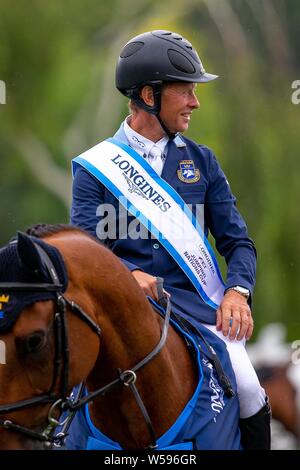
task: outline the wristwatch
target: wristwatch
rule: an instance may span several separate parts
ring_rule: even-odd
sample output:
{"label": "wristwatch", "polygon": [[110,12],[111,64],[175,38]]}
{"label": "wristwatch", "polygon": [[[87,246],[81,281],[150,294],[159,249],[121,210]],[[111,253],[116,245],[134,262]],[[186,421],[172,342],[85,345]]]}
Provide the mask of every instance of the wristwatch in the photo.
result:
{"label": "wristwatch", "polygon": [[237,292],[241,295],[248,300],[250,296],[250,292],[249,289],[236,285],[238,286],[234,286],[227,289],[226,292],[233,290]]}

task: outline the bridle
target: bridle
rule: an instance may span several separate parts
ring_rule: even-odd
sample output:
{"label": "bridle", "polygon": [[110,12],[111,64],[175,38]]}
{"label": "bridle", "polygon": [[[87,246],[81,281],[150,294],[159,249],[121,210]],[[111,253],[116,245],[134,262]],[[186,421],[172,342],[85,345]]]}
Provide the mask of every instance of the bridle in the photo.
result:
{"label": "bridle", "polygon": [[[55,348],[54,364],[52,382],[47,393],[5,405],[0,405],[0,415],[17,411],[43,404],[51,403],[48,415],[48,424],[43,431],[39,432],[6,419],[0,418],[0,427],[23,434],[34,440],[42,441],[47,447],[64,445],[68,430],[77,410],[97,397],[103,395],[117,385],[128,386],[134,395],[146,422],[151,438],[150,449],[156,448],[156,438],[150,417],[135,385],[136,377],[136,372],[150,362],[162,349],[166,341],[171,310],[169,299],[164,293],[162,287],[163,280],[157,277],[161,309],[153,307],[164,317],[164,321],[159,342],[149,354],[131,369],[123,371],[119,369],[119,377],[103,387],[93,392],[84,394],[84,383],[80,384],[78,392],[75,397],[67,396],[69,387],[69,356],[66,314],[68,308],[84,322],[100,337],[101,329],[81,307],[63,295],[63,288],[51,259],[41,245],[34,243],[51,279],[52,283],[0,283],[0,290],[6,292],[56,292],[56,311],[54,315],[54,326]],[[52,416],[57,408],[69,412],[68,416],[61,422]],[[59,394],[53,393],[58,380],[60,381]],[[59,433],[55,434],[56,427],[63,428]]]}
{"label": "bridle", "polygon": [[[35,243],[35,246],[50,276],[52,283],[0,283],[0,289],[6,292],[23,292],[27,293],[50,292],[54,292],[56,297],[56,311],[54,315],[54,326],[55,352],[53,374],[51,385],[47,393],[30,398],[5,405],[0,405],[0,414],[9,413],[25,409],[34,406],[50,403],[51,405],[48,415],[48,426],[40,433],[6,419],[0,418],[0,426],[10,430],[19,432],[26,435],[30,438],[45,442],[57,442],[53,433],[56,427],[60,424],[53,416],[55,409],[63,403],[67,398],[69,378],[69,355],[66,316],[67,306],[76,315],[86,322],[99,337],[102,329],[74,302],[67,299],[62,293],[63,288],[51,259],[46,252],[39,244]],[[60,384],[59,389],[59,395],[55,394],[54,389],[59,380]]]}

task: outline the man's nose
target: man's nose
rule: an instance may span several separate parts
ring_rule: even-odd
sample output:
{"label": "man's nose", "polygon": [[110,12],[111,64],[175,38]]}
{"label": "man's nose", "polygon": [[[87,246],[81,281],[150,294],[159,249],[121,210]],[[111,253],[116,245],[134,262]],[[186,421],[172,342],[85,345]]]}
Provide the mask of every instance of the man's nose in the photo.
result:
{"label": "man's nose", "polygon": [[194,91],[192,95],[191,94],[190,106],[195,109],[199,108],[200,106],[199,100],[198,99]]}

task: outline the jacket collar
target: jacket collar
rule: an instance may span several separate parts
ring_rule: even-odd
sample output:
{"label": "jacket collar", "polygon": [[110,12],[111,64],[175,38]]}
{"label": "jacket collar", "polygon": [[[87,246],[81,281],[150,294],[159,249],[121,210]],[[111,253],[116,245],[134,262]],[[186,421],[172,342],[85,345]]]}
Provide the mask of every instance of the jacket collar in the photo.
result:
{"label": "jacket collar", "polygon": [[[123,121],[120,127],[116,133],[115,132],[114,138],[120,141],[125,144],[130,145],[130,142],[129,142],[124,130],[124,123]],[[178,134],[173,141],[173,142],[177,148],[181,148],[186,147],[186,143],[185,142],[182,138],[180,134]]]}

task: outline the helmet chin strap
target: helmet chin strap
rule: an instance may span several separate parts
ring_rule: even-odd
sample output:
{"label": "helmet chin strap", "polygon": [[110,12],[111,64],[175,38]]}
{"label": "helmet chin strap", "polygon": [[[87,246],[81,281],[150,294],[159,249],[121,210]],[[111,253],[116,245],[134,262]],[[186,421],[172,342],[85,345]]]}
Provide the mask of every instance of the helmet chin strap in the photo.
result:
{"label": "helmet chin strap", "polygon": [[156,116],[162,128],[169,138],[173,140],[176,136],[177,135],[176,133],[172,133],[167,127],[161,118],[159,114],[156,114]]}
{"label": "helmet chin strap", "polygon": [[162,128],[169,138],[173,140],[176,136],[176,134],[170,131],[160,116],[161,106],[162,81],[157,83],[152,83],[151,85],[153,90],[154,104],[152,108],[148,112],[155,115],[157,118]]}
{"label": "helmet chin strap", "polygon": [[[149,82],[149,86],[151,86],[153,91],[153,95],[154,103],[152,106],[146,104],[140,95],[140,89],[136,88],[127,91],[127,96],[132,99],[143,109],[148,113],[156,116],[162,128],[169,138],[173,140],[177,134],[170,131],[166,125],[163,121],[160,116],[161,106],[161,101],[162,81],[158,80],[159,81],[155,81]],[[146,84],[142,85],[145,86]]]}

